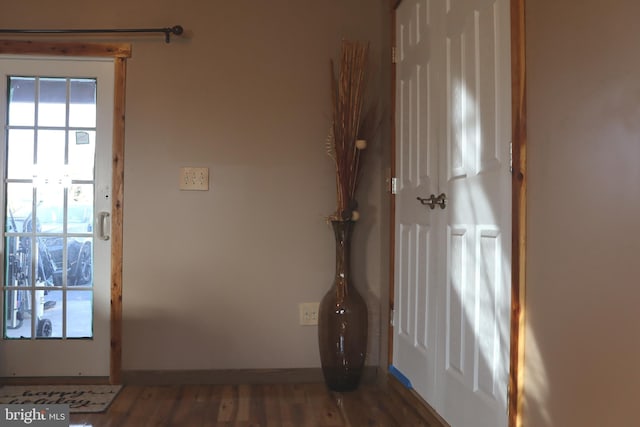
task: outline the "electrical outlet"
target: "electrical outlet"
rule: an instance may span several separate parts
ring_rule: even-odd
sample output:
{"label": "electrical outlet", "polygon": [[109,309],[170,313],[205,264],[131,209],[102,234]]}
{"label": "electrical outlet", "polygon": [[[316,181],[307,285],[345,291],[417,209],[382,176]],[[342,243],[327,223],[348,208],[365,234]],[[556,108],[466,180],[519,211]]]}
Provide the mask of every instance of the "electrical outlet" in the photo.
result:
{"label": "electrical outlet", "polygon": [[300,321],[300,325],[318,325],[318,320],[319,302],[312,302],[310,303],[299,303]]}
{"label": "electrical outlet", "polygon": [[180,190],[194,190],[207,191],[209,188],[209,168],[191,167],[182,167],[180,170],[180,181],[179,186]]}

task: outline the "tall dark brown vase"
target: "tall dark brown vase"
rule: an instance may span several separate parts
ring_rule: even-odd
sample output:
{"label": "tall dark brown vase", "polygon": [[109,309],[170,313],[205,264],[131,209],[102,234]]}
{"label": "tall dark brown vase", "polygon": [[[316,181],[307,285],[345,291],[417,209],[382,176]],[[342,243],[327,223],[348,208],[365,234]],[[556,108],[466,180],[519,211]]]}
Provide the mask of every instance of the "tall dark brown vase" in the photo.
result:
{"label": "tall dark brown vase", "polygon": [[336,267],[334,283],[321,301],[318,316],[318,335],[322,369],[326,384],[332,391],[351,391],[357,388],[362,375],[367,347],[368,318],[366,302],[352,283],[350,276],[350,245],[354,221],[332,221],[336,246]]}

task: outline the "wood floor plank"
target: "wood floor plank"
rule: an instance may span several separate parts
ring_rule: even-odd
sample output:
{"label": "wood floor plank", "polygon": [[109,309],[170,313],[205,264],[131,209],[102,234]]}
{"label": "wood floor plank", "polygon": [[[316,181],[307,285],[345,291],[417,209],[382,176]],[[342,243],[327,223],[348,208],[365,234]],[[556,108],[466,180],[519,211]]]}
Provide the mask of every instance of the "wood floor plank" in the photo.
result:
{"label": "wood floor plank", "polygon": [[278,385],[268,384],[260,386],[260,391],[261,393],[259,397],[263,400],[264,412],[266,424],[266,427],[277,427],[282,425],[280,407],[278,393]]}
{"label": "wood floor plank", "polygon": [[185,425],[193,425],[195,426],[204,424],[206,410],[209,408],[209,401],[211,394],[211,386],[207,385],[202,385],[184,386],[183,384],[181,398],[182,400],[177,407],[176,411],[172,416],[170,425],[178,426]]}
{"label": "wood floor plank", "polygon": [[249,400],[249,422],[254,423],[264,422],[266,420],[265,403],[264,395],[262,391],[262,386],[258,385],[253,386],[248,386]]}
{"label": "wood floor plank", "polygon": [[246,422],[250,421],[251,394],[251,390],[250,386],[246,385],[238,385],[237,388],[237,412],[235,420],[241,422]]}
{"label": "wood floor plank", "polygon": [[177,424],[188,418],[192,411],[193,406],[194,406],[197,394],[197,387],[191,387],[181,386],[177,404],[175,405],[174,410],[170,418],[170,423]]}
{"label": "wood floor plank", "polygon": [[167,424],[176,408],[181,402],[179,401],[180,391],[181,391],[179,386],[172,385],[170,386],[163,386],[158,388],[158,391],[155,395],[155,410],[147,420],[147,425],[160,426]]}
{"label": "wood floor plank", "polygon": [[226,425],[230,422],[224,421],[219,421],[218,418],[220,414],[220,410],[222,403],[226,396],[228,386],[216,385],[212,385],[210,388],[210,392],[207,400],[203,402],[202,423],[193,425],[199,425],[205,427],[214,427]]}
{"label": "wood floor plank", "polygon": [[124,427],[133,427],[148,426],[152,425],[148,421],[157,408],[158,402],[158,397],[161,392],[160,387],[144,387],[142,391],[138,396],[130,412],[129,412],[122,425]]}
{"label": "wood floor plank", "polygon": [[311,402],[312,410],[316,417],[318,427],[336,427],[344,425],[344,420],[339,410],[336,406],[335,400],[325,384],[308,384],[308,390],[309,398]]}
{"label": "wood floor plank", "polygon": [[287,384],[282,384],[278,386],[278,396],[280,405],[281,425],[284,427],[296,427],[296,422],[295,420],[296,416],[296,410],[294,406],[293,391],[292,393],[291,385]]}
{"label": "wood floor plank", "polygon": [[220,402],[219,406],[217,419],[218,423],[223,422],[229,422],[234,420],[237,414],[238,410],[237,391],[235,386],[228,385],[230,386],[224,386],[222,399]]}

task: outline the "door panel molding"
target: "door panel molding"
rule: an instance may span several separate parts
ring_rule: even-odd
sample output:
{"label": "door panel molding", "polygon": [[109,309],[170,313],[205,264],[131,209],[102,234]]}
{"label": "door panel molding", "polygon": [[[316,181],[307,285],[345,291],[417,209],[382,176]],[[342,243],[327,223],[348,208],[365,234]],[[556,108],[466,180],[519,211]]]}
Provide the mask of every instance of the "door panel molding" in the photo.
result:
{"label": "door panel molding", "polygon": [[110,372],[109,383],[116,384],[121,382],[122,360],[122,253],[124,174],[124,122],[125,100],[126,59],[131,57],[131,45],[124,43],[82,43],[11,40],[0,40],[0,54],[46,56],[89,57],[115,57],[114,82],[114,123],[112,149],[113,160],[112,191],[111,266],[110,343]]}

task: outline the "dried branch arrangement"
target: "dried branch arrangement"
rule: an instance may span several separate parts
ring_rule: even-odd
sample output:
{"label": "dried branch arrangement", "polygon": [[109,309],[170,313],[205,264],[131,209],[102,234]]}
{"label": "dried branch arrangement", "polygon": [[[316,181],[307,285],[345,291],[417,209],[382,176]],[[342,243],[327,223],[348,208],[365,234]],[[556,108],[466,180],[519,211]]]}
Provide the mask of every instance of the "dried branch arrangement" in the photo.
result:
{"label": "dried branch arrangement", "polygon": [[327,152],[334,161],[336,170],[337,208],[335,213],[328,218],[332,220],[357,220],[359,216],[355,194],[359,182],[360,164],[360,157],[366,146],[366,141],[360,138],[365,90],[369,45],[365,43],[342,40],[341,55],[338,71],[331,60],[332,127],[327,142]]}

